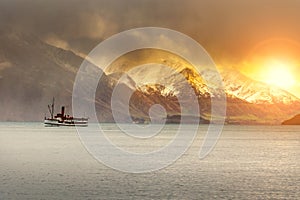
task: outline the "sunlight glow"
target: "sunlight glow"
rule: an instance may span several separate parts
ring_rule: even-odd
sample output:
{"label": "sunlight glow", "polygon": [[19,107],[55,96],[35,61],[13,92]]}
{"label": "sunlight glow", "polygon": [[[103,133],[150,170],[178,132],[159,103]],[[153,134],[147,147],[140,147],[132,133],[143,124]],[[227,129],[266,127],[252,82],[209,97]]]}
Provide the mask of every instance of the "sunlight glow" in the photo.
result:
{"label": "sunlight glow", "polygon": [[265,82],[271,85],[277,86],[284,89],[288,89],[292,87],[295,83],[295,79],[289,69],[291,69],[291,65],[290,67],[289,64],[274,60],[270,62],[268,62],[266,67],[267,71],[265,73]]}

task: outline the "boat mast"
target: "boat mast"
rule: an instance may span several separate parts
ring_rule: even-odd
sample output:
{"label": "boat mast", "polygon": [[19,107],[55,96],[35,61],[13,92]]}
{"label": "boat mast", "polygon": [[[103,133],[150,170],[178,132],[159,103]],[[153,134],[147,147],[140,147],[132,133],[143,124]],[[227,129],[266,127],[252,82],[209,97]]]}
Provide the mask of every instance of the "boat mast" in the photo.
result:
{"label": "boat mast", "polygon": [[54,102],[55,100],[53,96],[52,104],[50,108],[50,105],[48,105],[48,109],[50,113],[51,117],[51,119],[53,119],[54,111]]}
{"label": "boat mast", "polygon": [[51,119],[53,119],[54,111],[54,106],[55,98],[53,96],[52,107]]}

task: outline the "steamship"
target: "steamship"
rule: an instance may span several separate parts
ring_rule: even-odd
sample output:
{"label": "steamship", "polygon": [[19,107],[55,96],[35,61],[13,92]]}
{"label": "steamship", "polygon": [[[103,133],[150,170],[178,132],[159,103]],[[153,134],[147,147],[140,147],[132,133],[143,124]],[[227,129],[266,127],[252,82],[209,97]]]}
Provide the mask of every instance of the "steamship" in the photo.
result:
{"label": "steamship", "polygon": [[48,109],[50,113],[51,117],[50,118],[46,118],[46,116],[44,120],[44,125],[47,126],[77,126],[84,127],[88,126],[88,118],[76,118],[65,114],[65,108],[63,105],[61,108],[61,113],[58,113],[55,117],[54,114],[54,102],[55,100],[54,97],[51,105],[48,105]]}

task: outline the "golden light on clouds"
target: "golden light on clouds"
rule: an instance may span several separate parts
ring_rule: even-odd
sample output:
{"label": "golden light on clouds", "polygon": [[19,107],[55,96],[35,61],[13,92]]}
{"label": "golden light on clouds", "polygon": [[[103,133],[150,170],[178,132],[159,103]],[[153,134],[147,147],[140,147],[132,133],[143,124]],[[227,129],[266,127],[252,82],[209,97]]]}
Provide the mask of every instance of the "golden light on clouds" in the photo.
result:
{"label": "golden light on clouds", "polygon": [[242,64],[241,71],[248,76],[255,80],[263,82],[273,86],[276,86],[288,91],[297,96],[300,97],[300,44],[295,41],[284,38],[275,38],[263,41],[255,46],[250,52],[244,63]]}

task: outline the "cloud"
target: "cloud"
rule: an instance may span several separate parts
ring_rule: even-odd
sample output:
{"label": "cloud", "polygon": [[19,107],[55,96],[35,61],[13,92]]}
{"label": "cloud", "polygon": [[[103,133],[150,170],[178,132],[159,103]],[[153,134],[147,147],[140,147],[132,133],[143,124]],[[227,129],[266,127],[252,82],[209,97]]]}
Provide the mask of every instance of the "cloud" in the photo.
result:
{"label": "cloud", "polygon": [[100,40],[101,39],[106,38],[117,32],[118,32],[118,28],[115,22],[111,21],[107,19],[102,15],[98,13],[89,13],[83,12],[85,13],[80,14],[78,23],[82,25],[76,34],[76,37],[82,38],[86,37],[92,39]]}
{"label": "cloud", "polygon": [[50,45],[55,46],[59,48],[65,49],[66,50],[70,50],[70,46],[68,42],[59,38],[57,38],[59,37],[53,34],[50,34],[46,36],[45,35],[44,40],[45,42]]}
{"label": "cloud", "polygon": [[272,37],[282,37],[289,38],[293,40],[300,41],[300,25],[298,21],[300,17],[299,9],[300,5],[300,1],[260,0],[247,1],[231,0],[226,1],[212,0],[188,0],[184,1],[180,0],[113,0],[54,0],[50,1],[46,0],[42,1],[30,0],[2,0],[0,3],[0,24],[12,26],[16,29],[24,31],[30,31],[43,38],[47,38],[50,35],[59,39],[55,42],[61,45],[67,45],[72,49],[86,54],[101,41],[118,32],[134,28],[148,26],[155,26],[168,28],[176,30],[186,34],[198,41],[212,56],[218,62],[224,64],[240,63],[245,57],[250,49],[258,43]]}

